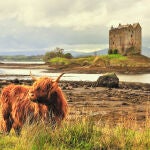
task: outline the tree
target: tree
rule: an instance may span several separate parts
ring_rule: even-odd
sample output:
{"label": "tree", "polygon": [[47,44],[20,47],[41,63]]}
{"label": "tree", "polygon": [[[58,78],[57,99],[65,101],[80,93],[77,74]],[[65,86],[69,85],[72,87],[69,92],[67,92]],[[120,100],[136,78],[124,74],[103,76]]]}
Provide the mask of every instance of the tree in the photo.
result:
{"label": "tree", "polygon": [[69,59],[73,57],[70,53],[68,53],[64,54],[64,49],[57,47],[56,48],[49,52],[46,52],[43,58],[44,61],[47,62],[51,59],[56,57],[60,57],[67,58]]}
{"label": "tree", "polygon": [[46,53],[43,58],[44,61],[47,62],[49,62],[47,61],[53,58],[57,57],[57,54],[53,51],[49,52],[46,52]]}
{"label": "tree", "polygon": [[53,50],[56,54],[58,58],[59,57],[63,57],[64,53],[64,49],[57,47]]}
{"label": "tree", "polygon": [[116,49],[114,49],[113,54],[118,54],[118,50]]}
{"label": "tree", "polygon": [[74,57],[70,54],[72,53],[67,53],[63,55],[65,56],[64,57],[68,59],[70,59]]}

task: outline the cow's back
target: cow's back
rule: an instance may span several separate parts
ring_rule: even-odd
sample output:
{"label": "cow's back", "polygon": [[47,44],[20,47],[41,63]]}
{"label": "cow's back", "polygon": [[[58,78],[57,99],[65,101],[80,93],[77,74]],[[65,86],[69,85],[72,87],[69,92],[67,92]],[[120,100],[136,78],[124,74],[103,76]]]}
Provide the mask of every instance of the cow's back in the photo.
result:
{"label": "cow's back", "polygon": [[21,99],[23,98],[27,95],[28,91],[28,87],[27,86],[19,85],[9,84],[11,85],[8,85],[2,89],[1,97],[1,101],[2,105],[4,103],[9,103],[10,106],[13,102],[14,102],[18,100],[18,96],[20,100]]}

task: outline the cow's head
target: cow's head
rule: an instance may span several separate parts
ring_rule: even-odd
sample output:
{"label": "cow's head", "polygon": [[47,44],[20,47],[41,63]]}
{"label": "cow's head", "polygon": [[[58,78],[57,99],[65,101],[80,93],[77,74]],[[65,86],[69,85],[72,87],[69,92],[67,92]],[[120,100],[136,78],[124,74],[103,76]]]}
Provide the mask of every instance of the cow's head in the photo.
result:
{"label": "cow's head", "polygon": [[47,77],[42,77],[38,79],[36,79],[34,78],[35,81],[32,86],[29,92],[29,97],[31,101],[41,103],[46,105],[51,106],[55,115],[60,118],[60,117],[64,118],[67,112],[67,102],[63,93],[61,89],[58,84],[59,81],[61,77],[64,73],[62,73],[55,81],[54,79]]}

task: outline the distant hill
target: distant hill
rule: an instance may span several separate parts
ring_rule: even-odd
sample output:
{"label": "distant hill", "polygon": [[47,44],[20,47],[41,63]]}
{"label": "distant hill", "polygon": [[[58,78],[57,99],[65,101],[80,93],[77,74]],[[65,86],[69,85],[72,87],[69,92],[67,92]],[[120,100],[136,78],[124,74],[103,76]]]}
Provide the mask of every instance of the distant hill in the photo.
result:
{"label": "distant hill", "polygon": [[0,56],[32,56],[43,55],[46,53],[42,50],[33,50],[29,51],[27,50],[23,50],[21,51],[17,51],[13,52],[15,51],[11,52],[12,51],[8,52],[10,51],[4,51],[0,52]]}
{"label": "distant hill", "polygon": [[14,56],[16,55],[12,56],[0,56],[0,61],[21,61],[19,62],[24,61],[42,61],[43,56],[42,55],[32,56],[18,55]]}
{"label": "distant hill", "polygon": [[[45,54],[45,51],[41,50],[35,50],[37,51],[33,50],[34,51],[30,50],[32,51],[28,51],[14,52],[8,52],[6,51],[0,52],[0,56],[14,56],[15,57],[19,55],[20,56],[41,56]],[[108,53],[108,48],[106,48],[106,49],[94,51],[95,52],[81,52],[83,51],[79,52],[70,50],[71,51],[67,51],[67,53],[71,53],[74,57],[86,56],[93,55],[97,54],[95,55],[104,55]],[[146,47],[142,47],[142,54],[148,57],[150,57],[150,48]],[[1,57],[0,58],[1,61]]]}
{"label": "distant hill", "polygon": [[108,53],[108,49],[102,49],[104,50],[100,50],[92,52],[83,52],[69,51],[69,54],[70,52],[73,56],[74,57],[79,57],[82,56],[80,57],[85,56],[89,56],[93,55],[94,57],[95,53],[97,55],[104,55]]}
{"label": "distant hill", "polygon": [[150,48],[146,47],[143,47],[142,50],[142,54],[148,57],[150,57]]}
{"label": "distant hill", "polygon": [[[102,49],[104,50],[100,50],[93,52],[87,52],[89,53],[85,52],[80,52],[70,51],[71,54],[75,57],[83,56],[96,55],[94,54],[99,55],[104,55],[108,54],[108,49]],[[142,55],[149,57],[150,57],[150,48],[146,47],[143,47],[142,50]]]}

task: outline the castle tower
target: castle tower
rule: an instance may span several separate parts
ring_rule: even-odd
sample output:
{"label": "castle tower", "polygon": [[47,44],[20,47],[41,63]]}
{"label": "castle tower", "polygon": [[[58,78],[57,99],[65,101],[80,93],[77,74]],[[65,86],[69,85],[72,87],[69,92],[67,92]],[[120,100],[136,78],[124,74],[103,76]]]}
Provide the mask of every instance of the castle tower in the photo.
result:
{"label": "castle tower", "polygon": [[113,50],[116,49],[119,51],[117,52],[123,55],[128,55],[129,53],[136,54],[141,54],[141,49],[142,41],[141,43],[142,38],[141,31],[142,30],[140,24],[138,23],[136,23],[132,25],[130,24],[124,25],[118,24],[120,25],[116,28],[113,27],[113,25],[109,31],[109,49]]}

